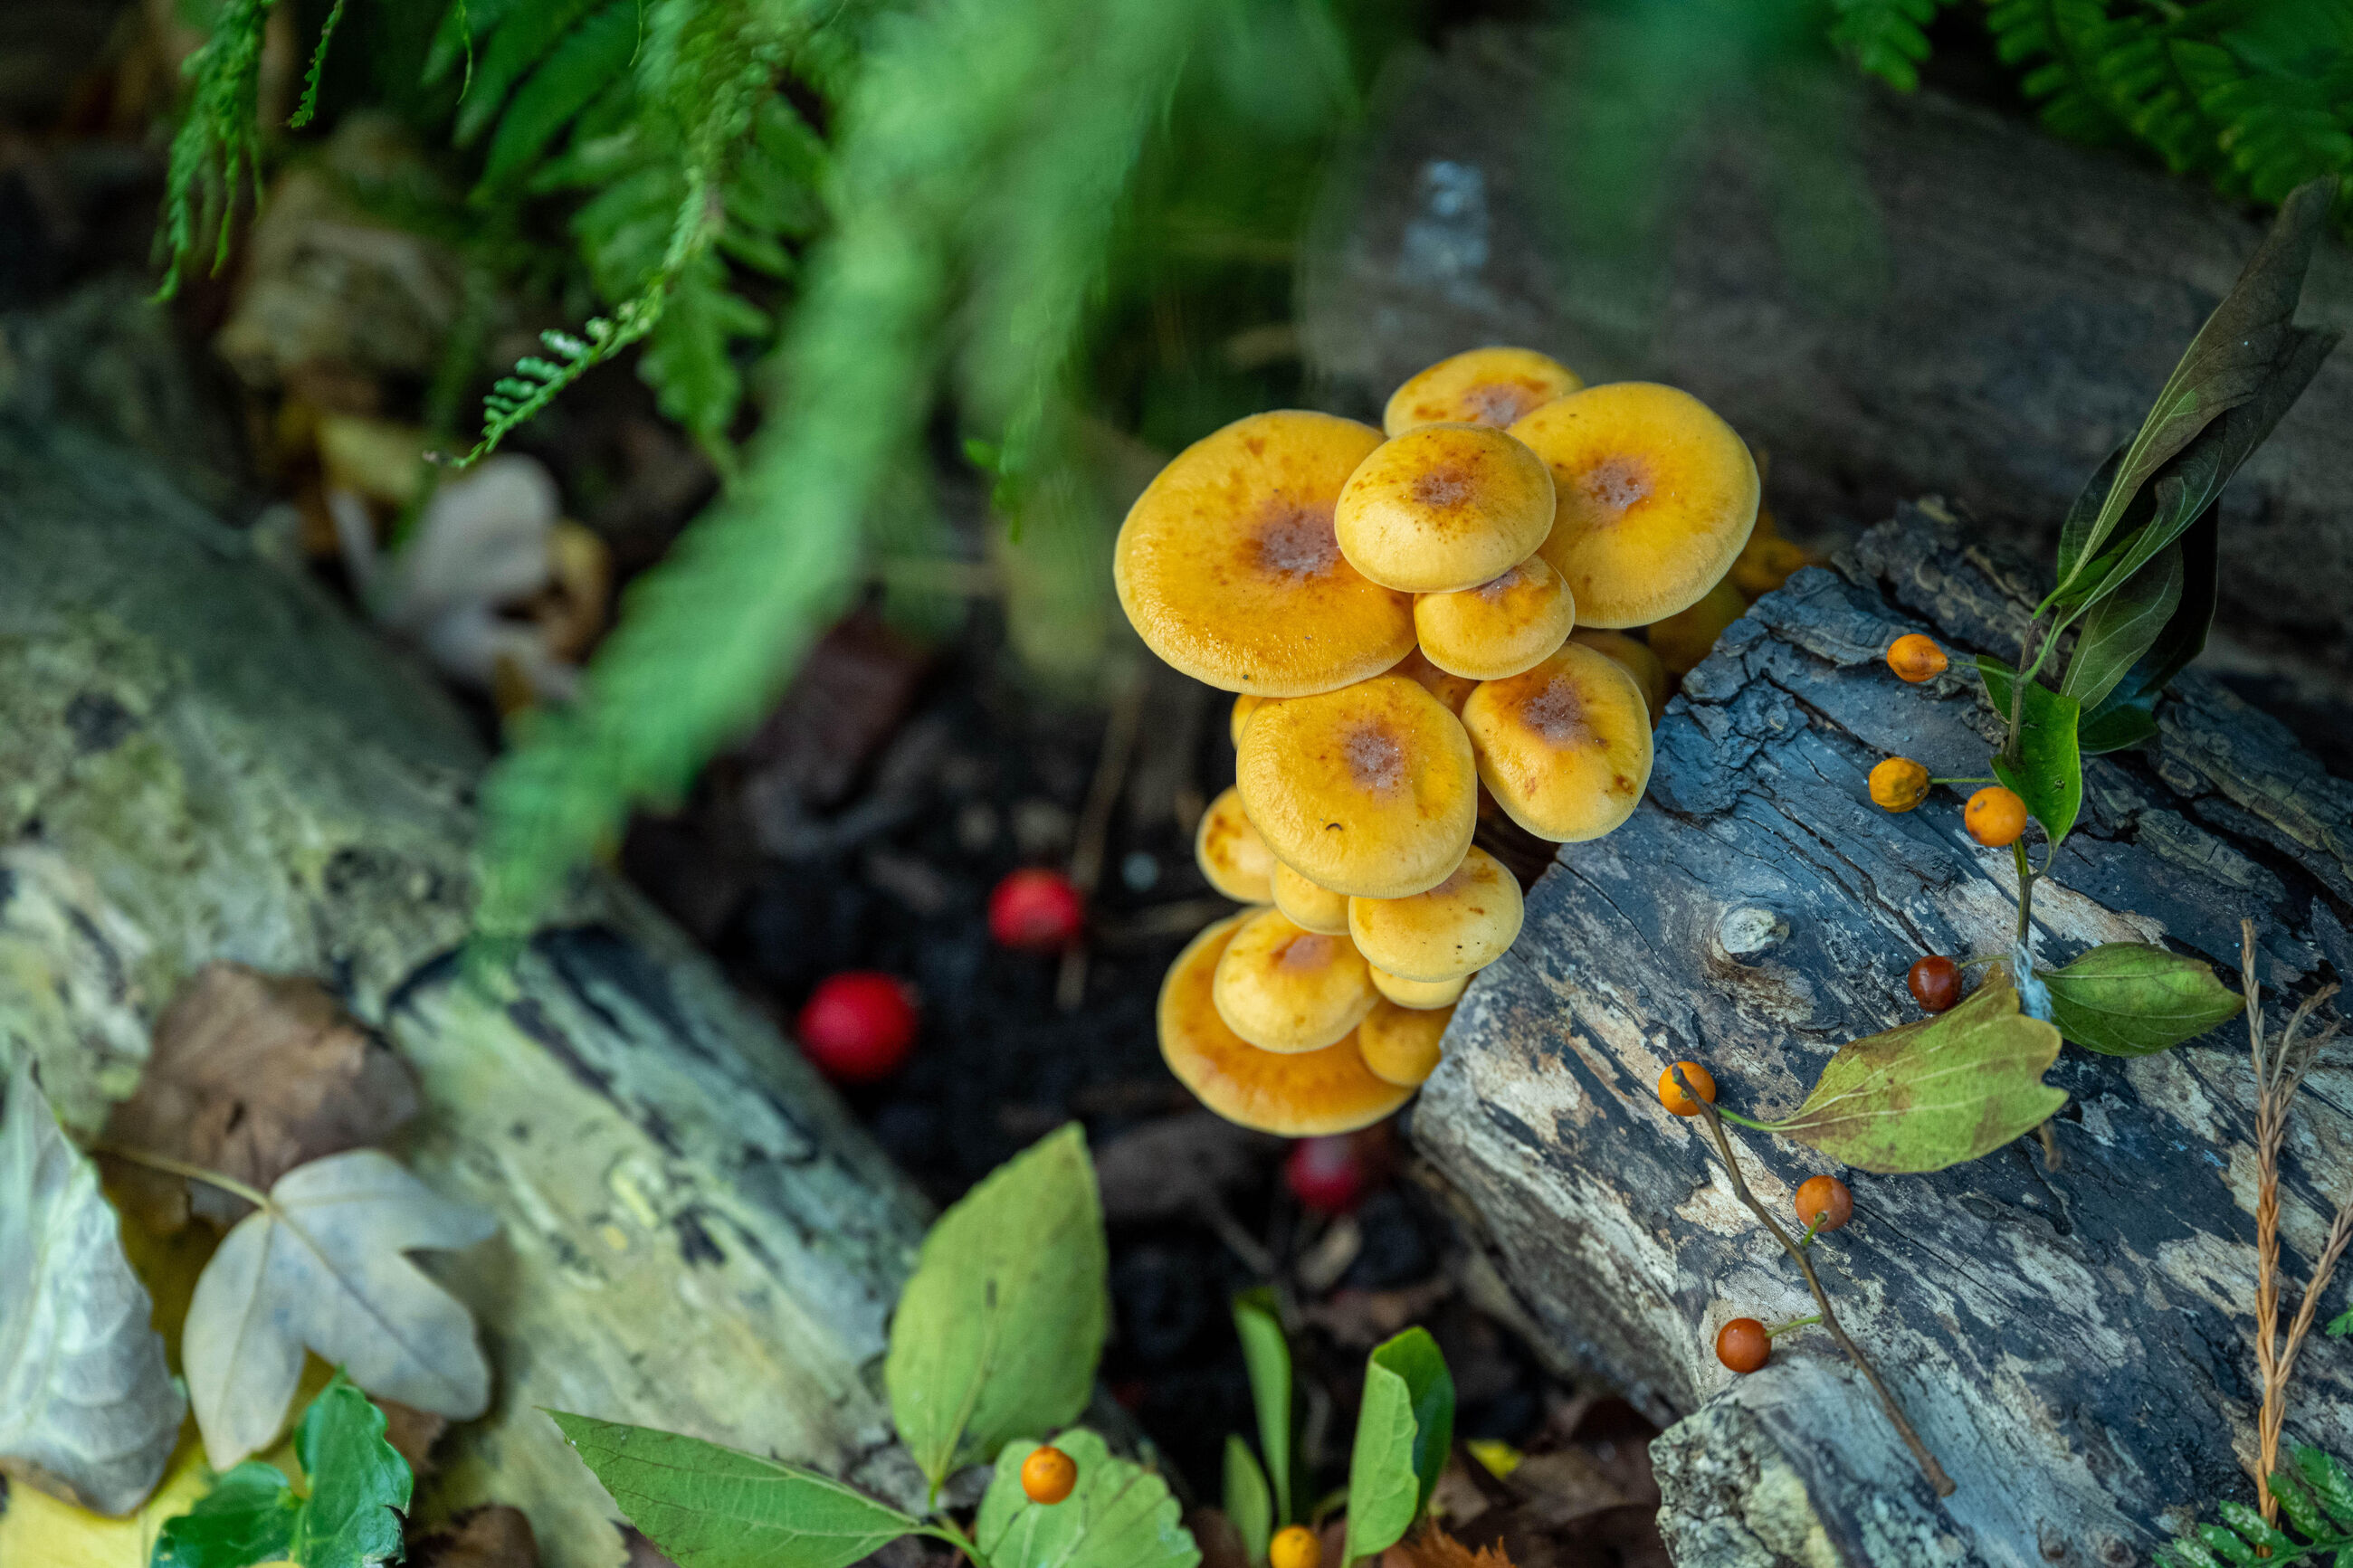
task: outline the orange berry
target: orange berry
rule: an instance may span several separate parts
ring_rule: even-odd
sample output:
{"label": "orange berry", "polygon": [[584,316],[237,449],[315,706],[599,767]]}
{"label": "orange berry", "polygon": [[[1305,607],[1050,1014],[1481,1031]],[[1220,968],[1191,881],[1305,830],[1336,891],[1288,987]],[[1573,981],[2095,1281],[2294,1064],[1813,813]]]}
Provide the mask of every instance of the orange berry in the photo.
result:
{"label": "orange berry", "polygon": [[1077,1479],[1077,1468],[1074,1460],[1065,1452],[1050,1446],[1041,1446],[1032,1451],[1022,1462],[1020,1473],[1021,1484],[1026,1496],[1033,1502],[1043,1505],[1059,1504],[1071,1495]]}
{"label": "orange berry", "polygon": [[1825,1232],[1841,1228],[1852,1217],[1853,1201],[1850,1189],[1839,1179],[1827,1175],[1814,1175],[1801,1184],[1795,1196],[1795,1209],[1801,1225],[1815,1226],[1818,1231]]}
{"label": "orange berry", "polygon": [[1321,1568],[1321,1545],[1314,1532],[1305,1526],[1294,1524],[1284,1528],[1273,1536],[1269,1546],[1268,1558],[1270,1568]]}
{"label": "orange berry", "polygon": [[1715,1350],[1720,1362],[1735,1373],[1746,1374],[1756,1372],[1766,1364],[1770,1356],[1771,1342],[1765,1326],[1758,1320],[1739,1317],[1723,1324],[1716,1340]]}
{"label": "orange berry", "polygon": [[1698,1114],[1698,1106],[1676,1080],[1674,1069],[1679,1067],[1694,1089],[1702,1100],[1713,1104],[1716,1097],[1716,1088],[1709,1072],[1694,1062],[1677,1062],[1662,1073],[1658,1082],[1659,1098],[1665,1108],[1677,1116],[1688,1117]]}
{"label": "orange berry", "polygon": [[1869,777],[1870,795],[1874,804],[1890,812],[1908,812],[1921,804],[1929,792],[1930,777],[1926,767],[1914,760],[1899,756],[1885,758],[1873,769]]}
{"label": "orange berry", "polygon": [[1975,792],[1965,807],[1965,825],[1970,836],[1982,845],[1993,847],[2006,847],[2017,840],[2025,829],[2029,812],[2021,795],[2001,785],[1990,785]]}
{"label": "orange berry", "polygon": [[1922,683],[1944,672],[1948,667],[1947,656],[1933,639],[1924,635],[1915,633],[1899,637],[1888,649],[1886,660],[1893,672],[1908,683]]}

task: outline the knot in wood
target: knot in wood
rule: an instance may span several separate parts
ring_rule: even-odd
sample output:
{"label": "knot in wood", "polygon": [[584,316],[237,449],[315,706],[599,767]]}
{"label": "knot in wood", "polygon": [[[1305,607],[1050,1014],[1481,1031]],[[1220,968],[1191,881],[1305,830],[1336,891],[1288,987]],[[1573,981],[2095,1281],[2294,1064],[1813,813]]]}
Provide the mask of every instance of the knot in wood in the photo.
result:
{"label": "knot in wood", "polygon": [[1720,949],[1729,958],[1745,959],[1773,947],[1788,938],[1791,928],[1778,912],[1758,906],[1741,906],[1726,911],[1719,920],[1717,934]]}

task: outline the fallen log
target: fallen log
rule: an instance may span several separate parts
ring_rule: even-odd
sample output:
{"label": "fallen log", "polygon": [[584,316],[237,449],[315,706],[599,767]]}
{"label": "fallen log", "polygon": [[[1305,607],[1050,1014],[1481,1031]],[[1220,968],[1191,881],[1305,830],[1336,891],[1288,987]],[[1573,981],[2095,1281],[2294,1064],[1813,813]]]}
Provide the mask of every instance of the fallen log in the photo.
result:
{"label": "fallen log", "polygon": [[[1903,816],[1870,805],[1865,773],[1891,752],[1916,757],[1940,776],[1978,773],[1999,725],[1963,656],[2015,653],[2035,579],[1936,504],[1921,504],[1868,533],[1830,570],[1807,569],[1731,628],[1666,710],[1647,801],[1617,834],[1563,849],[1532,890],[1520,942],[1472,985],[1412,1119],[1412,1135],[1556,1354],[1616,1381],[1668,1431],[1654,1445],[1664,1536],[1682,1566],[2134,1563],[2219,1497],[2246,1498],[2255,1410],[2253,1095],[2244,1030],[2234,1026],[2156,1056],[2121,1060],[2067,1047],[2045,1080],[2070,1097],[2052,1122],[2055,1163],[2031,1138],[1933,1175],[1841,1174],[1853,1185],[1856,1218],[1814,1250],[1828,1291],[1958,1489],[1939,1500],[1858,1374],[1818,1330],[1779,1341],[1765,1370],[1737,1380],[1712,1354],[1715,1328],[1733,1316],[1785,1321],[1814,1310],[1802,1281],[1706,1157],[1704,1129],[1665,1112],[1652,1088],[1669,1062],[1692,1058],[1713,1071],[1723,1105],[1762,1118],[1794,1109],[1839,1044],[1918,1016],[1904,982],[1915,956],[2006,951],[2016,912],[2010,858],[1968,840],[1950,791]],[[2263,982],[2275,1005],[2353,970],[2353,785],[2327,774],[2275,722],[2194,671],[2159,708],[2160,740],[2087,764],[2084,816],[2034,900],[2040,953],[2056,963],[2105,940],[2161,940],[2236,973],[2241,918],[2256,922]],[[2290,1281],[2303,1280],[2353,1179],[2353,1070],[2324,1060],[2298,1102],[2282,1195]],[[2353,1345],[2314,1336],[2295,1375],[2289,1436],[2353,1453]],[[1786,1216],[1799,1182],[1834,1164],[1802,1145],[1731,1128],[1751,1187]],[[1893,637],[1926,629],[1955,651],[1955,669],[1921,688],[1897,682],[1881,660]],[[2341,1282],[2320,1304],[2324,1321],[2345,1307]]]}
{"label": "fallen log", "polygon": [[[1570,97],[1612,87],[1580,77],[1574,34],[1493,25],[1452,33],[1444,52],[1394,70],[1351,178],[1336,184],[1303,263],[1298,310],[1309,365],[1341,411],[1372,414],[1410,373],[1481,342],[1522,343],[1558,354],[1590,382],[1636,377],[1672,382],[1707,401],[1772,460],[1768,498],[1798,536],[1849,536],[1921,493],[1953,497],[1993,535],[2044,555],[2070,499],[2111,447],[2135,430],[2180,352],[2261,238],[2262,216],[2131,157],[2058,142],[2031,123],[1925,91],[1905,98],[1839,70],[1806,83],[1803,112],[1838,167],[1788,163],[1787,128],[1716,100],[1694,177],[1651,192],[1664,211],[1657,255],[1630,260],[1577,204],[1559,118]],[[2256,646],[2353,671],[2353,472],[2337,456],[2353,414],[2353,355],[2336,355],[2223,499],[2221,626]],[[2325,243],[2306,291],[2304,319],[2315,326],[2353,327],[2353,257]],[[1792,226],[1791,189],[1852,200],[1827,235]]]}
{"label": "fallen log", "polygon": [[0,1065],[30,1051],[63,1120],[89,1135],[136,1083],[154,1018],[184,979],[214,959],[328,980],[357,1016],[381,1029],[417,1074],[426,1110],[399,1152],[428,1184],[494,1213],[501,1238],[427,1263],[475,1311],[495,1373],[491,1414],[452,1433],[429,1506],[440,1517],[491,1500],[522,1507],[554,1568],[616,1568],[628,1552],[607,1498],[539,1409],[547,1405],[667,1428],[818,1466],[906,1501],[921,1500],[921,1480],[892,1439],[878,1375],[887,1315],[920,1236],[923,1204],[802,1061],[670,925],[611,876],[586,877],[495,993],[461,980],[455,957],[470,912],[471,793],[485,756],[454,704],[248,532],[224,527],[119,447],[70,428],[0,415]]}

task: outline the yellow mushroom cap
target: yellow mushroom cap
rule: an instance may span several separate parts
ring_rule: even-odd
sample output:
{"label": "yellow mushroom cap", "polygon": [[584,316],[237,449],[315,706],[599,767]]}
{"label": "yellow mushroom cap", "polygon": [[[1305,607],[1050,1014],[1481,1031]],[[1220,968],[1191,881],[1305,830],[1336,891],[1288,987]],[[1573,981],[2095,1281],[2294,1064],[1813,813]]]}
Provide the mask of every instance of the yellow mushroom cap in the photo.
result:
{"label": "yellow mushroom cap", "polygon": [[1257,708],[1269,699],[1245,692],[1236,695],[1229,716],[1229,737],[1232,744],[1239,749],[1241,736]]}
{"label": "yellow mushroom cap", "polygon": [[1328,935],[1345,934],[1348,930],[1348,896],[1322,887],[1279,861],[1275,861],[1271,884],[1276,907],[1295,923],[1309,931]]}
{"label": "yellow mushroom cap", "polygon": [[1502,431],[1480,425],[1447,424],[1420,426],[1386,443],[1367,456],[1349,478],[1335,509],[1335,525],[1340,550],[1364,577],[1390,588],[1417,593],[1448,592],[1489,582],[1535,552],[1551,528],[1555,510],[1552,474],[1538,456]]}
{"label": "yellow mushroom cap", "polygon": [[1440,361],[1412,376],[1394,392],[1384,411],[1384,429],[1392,438],[1416,427],[1440,423],[1473,423],[1504,428],[1545,403],[1583,385],[1578,377],[1557,361],[1533,350],[1493,346],[1472,350]]}
{"label": "yellow mushroom cap", "polygon": [[1477,684],[1476,680],[1456,676],[1437,668],[1418,647],[1411,650],[1388,673],[1411,679],[1420,685],[1458,718]]}
{"label": "yellow mushroom cap", "polygon": [[1361,1024],[1356,1038],[1366,1067],[1375,1077],[1401,1087],[1417,1088],[1429,1078],[1440,1060],[1442,1037],[1454,1010],[1451,1005],[1435,1010],[1410,1010],[1385,1001]]}
{"label": "yellow mushroom cap", "polygon": [[1234,1034],[1217,1011],[1213,996],[1215,971],[1233,935],[1252,916],[1247,913],[1211,924],[1186,948],[1167,973],[1157,1004],[1157,1026],[1162,1054],[1172,1073],[1212,1111],[1240,1125],[1282,1137],[1317,1136],[1355,1131],[1384,1119],[1410,1099],[1411,1089],[1382,1081],[1367,1071],[1353,1034],[1322,1051],[1279,1055],[1258,1049]]}
{"label": "yellow mushroom cap", "polygon": [[1123,607],[1147,647],[1174,668],[1220,689],[1281,698],[1329,690],[1388,669],[1412,643],[1410,603],[1401,594],[1366,581],[1342,555],[1334,531],[1333,510],[1349,475],[1379,443],[1379,433],[1356,422],[1312,412],[1281,411],[1248,416],[1197,442],[1171,461],[1135,501],[1121,528],[1114,552],[1114,580]]}
{"label": "yellow mushroom cap", "polygon": [[1414,614],[1419,647],[1428,661],[1440,671],[1472,680],[1501,679],[1528,669],[1557,649],[1575,627],[1575,603],[1556,573],[1538,556],[1531,556],[1492,581],[1471,589],[1417,596]]}
{"label": "yellow mushroom cap", "polygon": [[1699,601],[1680,612],[1651,626],[1645,634],[1650,647],[1665,669],[1679,677],[1689,672],[1707,657],[1725,630],[1746,613],[1749,603],[1728,578],[1714,585]]}
{"label": "yellow mushroom cap", "polygon": [[1261,910],[1236,933],[1219,962],[1213,987],[1214,1004],[1229,1029],[1254,1047],[1271,1052],[1286,1053],[1322,1049],[1346,1037],[1379,1000],[1365,962],[1346,936],[1308,932],[1277,910]]}
{"label": "yellow mushroom cap", "polygon": [[1540,552],[1563,576],[1575,598],[1580,625],[1620,628],[1658,621],[1690,606],[1724,577],[1751,535],[1761,488],[1747,446],[1720,417],[1690,394],[1654,383],[1627,382],[1586,388],[1542,406],[1513,426],[1510,433],[1546,460],[1555,481],[1556,518]]}
{"label": "yellow mushroom cap", "polygon": [[1476,766],[1468,737],[1455,717],[1417,682],[1394,676],[1367,680],[1335,692],[1289,700],[1260,710],[1245,733],[1237,759],[1237,786],[1250,821],[1277,858],[1326,889],[1354,896],[1402,897],[1437,885],[1459,865],[1475,830]]}
{"label": "yellow mushroom cap", "polygon": [[1229,786],[1212,801],[1200,820],[1196,836],[1197,862],[1204,877],[1220,895],[1244,903],[1265,904],[1272,899],[1271,879],[1277,862],[1242,808],[1238,790]]}
{"label": "yellow mushroom cap", "polygon": [[1479,970],[1504,954],[1520,931],[1524,915],[1522,893],[1514,877],[1493,857],[1474,846],[1455,871],[1434,888],[1413,897],[1388,900],[1356,898],[1349,901],[1349,933],[1366,960],[1392,974],[1409,980],[1436,982],[1457,978]]}
{"label": "yellow mushroom cap", "polygon": [[1649,708],[1651,725],[1655,730],[1670,694],[1671,679],[1656,653],[1641,639],[1615,630],[1580,627],[1571,633],[1569,641],[1589,647],[1616,662],[1634,679]]}
{"label": "yellow mushroom cap", "polygon": [[1542,664],[1523,675],[1481,686],[1466,707],[1462,721],[1472,738],[1482,780],[1513,820],[1539,837],[1563,842],[1585,841],[1610,832],[1631,814],[1648,783],[1652,762],[1651,727],[1644,700],[1631,675],[1604,654],[1572,641]]}
{"label": "yellow mushroom cap", "polygon": [[1387,1001],[1399,1007],[1417,1010],[1450,1008],[1459,1000],[1467,986],[1470,975],[1462,975],[1441,981],[1429,982],[1406,979],[1373,965],[1370,971],[1376,988]]}

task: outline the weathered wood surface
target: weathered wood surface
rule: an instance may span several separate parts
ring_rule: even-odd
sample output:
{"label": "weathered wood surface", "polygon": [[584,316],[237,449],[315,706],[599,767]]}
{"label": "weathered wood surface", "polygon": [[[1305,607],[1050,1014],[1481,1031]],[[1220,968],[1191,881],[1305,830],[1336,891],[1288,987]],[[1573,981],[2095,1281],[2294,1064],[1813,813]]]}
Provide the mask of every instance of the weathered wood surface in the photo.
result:
{"label": "weathered wood surface", "polygon": [[[2137,1563],[2184,1506],[2246,1491],[2253,1402],[2251,1083],[2242,1029],[2129,1062],[2067,1047],[2046,1079],[2071,1097],[2052,1124],[2062,1164],[2047,1170],[2033,1139],[1931,1176],[1850,1173],[1857,1217],[1816,1249],[1828,1289],[1959,1488],[1940,1505],[1857,1376],[1819,1331],[1781,1341],[1767,1370],[1737,1382],[1713,1357],[1715,1330],[1736,1315],[1778,1321],[1813,1310],[1799,1275],[1703,1155],[1703,1130],[1662,1110],[1652,1085],[1673,1059],[1707,1064],[1726,1105],[1760,1117],[1793,1110],[1839,1043],[1917,1016],[1903,981],[1913,957],[2004,950],[2015,916],[2009,857],[1968,841],[1952,790],[1900,816],[1868,803],[1866,770],[1896,751],[1947,776],[1980,772],[1997,723],[1958,657],[1972,649],[2015,654],[2030,584],[1937,511],[1911,507],[1827,570],[1807,570],[1733,627],[1666,712],[1648,800],[1617,834],[1565,848],[1531,893],[1520,942],[1472,986],[1411,1121],[1415,1142],[1475,1213],[1503,1271],[1556,1349],[1622,1383],[1670,1430],[1656,1446],[1667,1540],[1683,1567]],[[2241,916],[2258,922],[2266,984],[2285,994],[2353,970],[2353,785],[2328,776],[2275,723],[2196,673],[2162,707],[2159,746],[2090,763],[2084,818],[2035,897],[2041,953],[2058,961],[2103,940],[2161,938],[2234,972]],[[2284,1232],[2300,1280],[2353,1173],[2353,1074],[2338,1060],[2314,1072],[2290,1143]],[[2314,1337],[2297,1373],[2290,1434],[2353,1453],[2353,1345]],[[1797,1182],[1835,1165],[1798,1144],[1732,1130],[1759,1198],[1786,1210]],[[1894,635],[1927,628],[1955,650],[1957,669],[1919,689],[1894,680],[1880,658]]]}
{"label": "weathered wood surface", "polygon": [[461,983],[452,955],[468,925],[472,787],[484,756],[454,708],[304,581],[257,554],[253,535],[225,529],[115,445],[0,414],[0,1064],[29,1049],[69,1124],[90,1132],[136,1081],[153,1019],[183,978],[215,958],[326,978],[417,1069],[427,1108],[405,1154],[428,1184],[496,1213],[501,1239],[428,1264],[475,1308],[496,1373],[491,1414],[455,1435],[437,1500],[448,1509],[490,1497],[525,1508],[554,1568],[611,1568],[625,1552],[602,1493],[537,1408],[542,1405],[667,1426],[819,1466],[903,1497],[920,1488],[890,1436],[877,1376],[887,1313],[919,1237],[921,1204],[811,1071],[668,924],[611,878],[587,878],[499,995]]}
{"label": "weathered wood surface", "polygon": [[[1373,411],[1402,378],[1440,357],[1484,342],[1523,342],[1556,353],[1591,381],[1635,377],[1674,382],[1706,400],[1772,458],[1770,500],[1799,531],[1869,525],[1909,496],[1952,496],[2000,536],[2042,549],[2084,478],[2136,426],[2183,348],[2258,241],[2261,217],[2128,157],[2057,143],[2031,125],[1925,93],[1907,99],[1837,72],[1810,85],[1804,117],[1853,150],[1856,209],[1809,238],[1776,199],[1791,173],[1773,156],[1791,137],[1717,101],[1713,146],[1694,183],[1666,188],[1668,237],[1655,270],[1599,251],[1567,184],[1559,111],[1578,78],[1567,39],[1543,30],[1481,26],[1453,34],[1444,55],[1395,74],[1354,177],[1336,189],[1305,262],[1299,312],[1310,365],[1342,401]],[[2224,500],[2223,622],[2237,635],[2353,669],[2353,466],[2343,461],[2344,431],[2353,426],[2353,355],[2337,354]],[[2353,258],[2334,241],[2324,247],[2305,298],[2307,321],[2353,328]],[[1842,194],[1816,183],[1818,204]]]}

